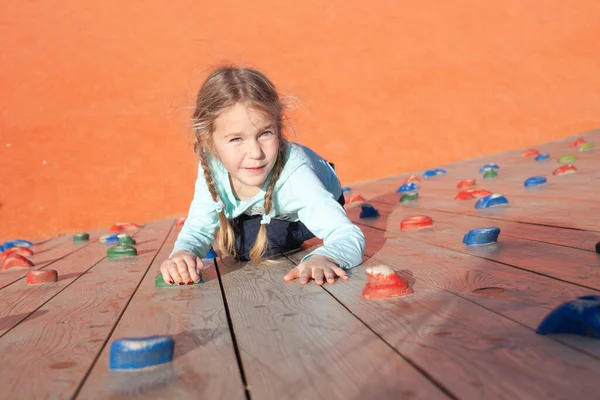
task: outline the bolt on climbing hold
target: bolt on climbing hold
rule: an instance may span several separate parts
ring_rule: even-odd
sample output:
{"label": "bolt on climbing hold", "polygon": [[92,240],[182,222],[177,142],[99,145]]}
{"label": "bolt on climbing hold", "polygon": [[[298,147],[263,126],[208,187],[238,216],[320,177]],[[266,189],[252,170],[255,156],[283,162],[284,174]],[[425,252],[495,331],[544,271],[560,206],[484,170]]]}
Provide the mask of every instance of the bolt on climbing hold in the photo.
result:
{"label": "bolt on climbing hold", "polygon": [[17,240],[12,240],[4,242],[2,245],[4,251],[11,248],[16,247],[31,247],[32,243],[29,241],[24,240],[20,239],[15,239]]}
{"label": "bolt on climbing hold", "polygon": [[456,188],[461,189],[470,188],[476,185],[476,180],[474,179],[467,179],[460,181]]}
{"label": "bolt on climbing hold", "polygon": [[366,200],[360,195],[352,195],[347,199],[347,203],[350,204],[358,202],[363,202]]}
{"label": "bolt on climbing hold", "polygon": [[429,178],[437,176],[446,174],[447,172],[446,170],[437,168],[436,169],[432,169],[425,171],[425,173],[423,175],[424,178]]}
{"label": "bolt on climbing hold", "polygon": [[577,147],[581,145],[586,143],[585,139],[584,138],[580,138],[570,144],[570,147]]}
{"label": "bolt on climbing hold", "polygon": [[414,175],[411,175],[405,179],[403,183],[403,184],[407,184],[413,182],[420,183],[421,181],[422,180],[418,177]]}
{"label": "bolt on climbing hold", "polygon": [[455,200],[469,200],[474,198],[478,199],[492,194],[492,192],[482,189],[469,189],[459,192],[455,198]]}
{"label": "bolt on climbing hold", "polygon": [[207,259],[212,259],[217,257],[217,253],[212,249],[211,250],[210,248],[205,257]]}
{"label": "bolt on climbing hold", "polygon": [[418,200],[419,195],[418,192],[412,192],[410,193],[406,193],[401,196],[400,201],[402,203],[404,203]]}
{"label": "bolt on climbing hold", "polygon": [[500,168],[497,164],[493,163],[487,163],[480,168],[480,173],[483,173],[488,170],[492,169],[497,170]]}
{"label": "bolt on climbing hold", "polygon": [[535,176],[531,177],[524,181],[524,186],[526,187],[530,187],[539,186],[547,183],[547,177]]}
{"label": "bolt on climbing hold", "polygon": [[11,254],[3,261],[1,269],[6,270],[14,268],[25,268],[32,267],[34,264],[27,258],[22,255],[18,254]]}
{"label": "bolt on climbing hold", "polygon": [[137,256],[137,251],[135,247],[131,245],[124,244],[120,244],[115,246],[108,249],[107,252],[107,257],[111,259],[116,258],[128,257],[132,257]]}
{"label": "bolt on climbing hold", "polygon": [[4,260],[13,254],[19,254],[25,257],[29,257],[33,255],[33,251],[31,249],[23,247],[12,247],[0,254],[0,260]]}
{"label": "bolt on climbing hold", "polygon": [[118,242],[118,234],[109,234],[105,235],[102,235],[99,240],[100,240],[101,243],[105,243],[107,244],[114,243]]}
{"label": "bolt on climbing hold", "polygon": [[349,187],[342,187],[342,192],[343,194],[351,191],[351,188]]}
{"label": "bolt on climbing hold", "polygon": [[73,235],[73,242],[76,243],[81,243],[89,241],[89,237],[90,239],[89,233],[77,233]]}
{"label": "bolt on climbing hold", "polygon": [[590,151],[593,150],[594,146],[594,144],[592,143],[584,143],[579,147],[579,151],[582,152]]}
{"label": "bolt on climbing hold", "polygon": [[120,232],[124,230],[135,229],[139,229],[140,227],[139,225],[127,222],[119,222],[114,224],[109,228],[109,232]]}
{"label": "bolt on climbing hold", "polygon": [[497,177],[498,175],[497,171],[494,169],[489,169],[484,172],[483,177],[485,179],[489,179]]}
{"label": "bolt on climbing hold", "polygon": [[535,161],[544,161],[549,159],[550,157],[549,153],[541,153],[536,156]]}
{"label": "bolt on climbing hold", "polygon": [[497,242],[500,233],[500,229],[496,227],[492,227],[488,228],[479,228],[471,230],[463,236],[463,243],[469,246],[474,245],[483,245]]}
{"label": "bolt on climbing hold", "polygon": [[423,215],[417,215],[415,216],[407,217],[402,221],[400,225],[400,229],[404,231],[407,230],[414,230],[429,227],[433,225],[433,220],[431,217]]}
{"label": "bolt on climbing hold", "polygon": [[379,216],[380,215],[377,209],[376,209],[370,204],[365,203],[361,205],[361,212],[359,216],[361,218],[374,218]]}
{"label": "bolt on climbing hold", "polygon": [[134,239],[130,236],[126,234],[118,234],[117,236],[119,245],[120,244],[135,245],[136,243],[135,239]]}
{"label": "bolt on climbing hold", "polygon": [[130,338],[122,338],[114,341],[111,346],[109,360],[109,368],[112,370],[133,370],[142,369],[171,362],[173,358],[174,348],[175,343],[172,337],[168,336],[150,336],[152,337]]}
{"label": "bolt on climbing hold", "polygon": [[186,219],[185,217],[181,217],[176,220],[176,227],[180,227],[184,225]]}
{"label": "bolt on climbing hold", "polygon": [[406,183],[400,186],[396,191],[398,193],[403,193],[416,191],[419,189],[417,184],[414,182],[410,182],[412,183]]}
{"label": "bolt on climbing hold", "polygon": [[37,270],[35,271],[29,271],[26,276],[26,285],[37,285],[57,282],[58,278],[58,274],[56,270]]}
{"label": "bolt on climbing hold", "polygon": [[536,156],[540,154],[538,150],[534,149],[529,149],[525,151],[522,154],[523,157]]}
{"label": "bolt on climbing hold", "polygon": [[557,333],[572,334],[600,338],[600,301],[600,296],[594,295],[578,297],[576,300],[564,303],[559,306],[546,316],[537,328],[536,333],[544,335]]}
{"label": "bolt on climbing hold", "polygon": [[559,158],[558,162],[562,164],[564,163],[568,163],[576,160],[577,159],[576,156],[572,155],[564,155]]}
{"label": "bolt on climbing hold", "polygon": [[478,209],[488,208],[506,205],[509,203],[507,198],[505,196],[498,194],[492,194],[490,195],[479,199],[475,205],[475,208]]}
{"label": "bolt on climbing hold", "polygon": [[577,172],[577,169],[574,165],[570,164],[566,164],[558,168],[553,171],[553,175],[556,175],[560,176],[564,175],[573,174]]}
{"label": "bolt on climbing hold", "polygon": [[368,277],[368,281],[365,286],[362,293],[362,297],[369,300],[393,298],[409,295],[413,293],[413,290],[409,287],[408,280],[397,273],[388,266],[386,265],[378,265],[371,267],[367,267],[365,271]]}

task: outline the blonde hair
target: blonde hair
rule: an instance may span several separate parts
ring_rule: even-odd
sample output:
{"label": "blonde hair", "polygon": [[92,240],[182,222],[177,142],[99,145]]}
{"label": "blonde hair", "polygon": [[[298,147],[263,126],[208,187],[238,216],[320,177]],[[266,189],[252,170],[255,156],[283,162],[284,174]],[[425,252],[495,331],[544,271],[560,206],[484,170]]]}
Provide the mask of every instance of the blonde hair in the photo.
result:
{"label": "blonde hair", "polygon": [[[274,85],[265,75],[254,69],[231,66],[223,66],[214,70],[207,78],[200,89],[196,101],[196,107],[192,117],[195,140],[194,149],[200,160],[206,182],[213,201],[219,201],[217,189],[206,157],[205,148],[212,149],[212,134],[214,130],[214,122],[225,109],[239,103],[264,112],[275,124],[276,133],[279,140],[279,148],[276,161],[271,171],[271,177],[264,198],[264,212],[267,216],[273,209],[273,196],[274,188],[285,164],[285,142],[283,134],[284,121],[286,117],[284,113],[284,105]],[[218,245],[223,255],[236,256],[235,245],[235,234],[232,227],[223,210],[218,213],[220,225],[218,237]],[[265,224],[261,224],[256,240],[250,251],[250,258],[254,263],[259,264],[263,263],[263,256],[269,245]]]}

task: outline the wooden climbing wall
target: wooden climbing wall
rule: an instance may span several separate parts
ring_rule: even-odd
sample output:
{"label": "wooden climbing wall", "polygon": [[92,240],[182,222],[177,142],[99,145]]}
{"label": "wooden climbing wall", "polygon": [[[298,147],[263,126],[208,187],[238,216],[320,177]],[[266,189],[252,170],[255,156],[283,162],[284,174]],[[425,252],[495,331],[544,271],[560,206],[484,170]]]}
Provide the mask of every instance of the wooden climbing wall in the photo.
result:
{"label": "wooden climbing wall", "polygon": [[[320,241],[308,241],[302,250],[279,258],[276,265],[266,268],[226,259],[205,271],[203,285],[155,290],[154,283],[161,261],[167,258],[179,230],[172,219],[148,224],[136,232],[138,257],[124,260],[106,259],[106,246],[97,241],[104,231],[90,232],[92,239],[87,244],[74,244],[68,235],[33,244],[35,269],[55,268],[60,276],[57,283],[33,287],[24,284],[25,269],[0,272],[0,354],[4,367],[0,376],[1,398],[136,398],[311,399],[315,398],[438,399],[591,399],[600,397],[600,340],[571,335],[538,336],[534,331],[545,316],[560,304],[584,295],[600,294],[600,258],[593,248],[600,239],[600,158],[597,150],[583,153],[568,145],[579,136],[599,144],[600,132],[593,132],[536,148],[551,155],[550,161],[539,161],[522,157],[519,151],[442,166],[448,174],[425,180],[419,185],[419,201],[400,204],[397,189],[408,175],[388,178],[351,188],[351,195],[361,195],[381,213],[377,219],[360,219],[360,203],[346,205],[349,217],[361,227],[368,241],[363,265],[349,271],[350,280],[322,286],[283,282],[283,276]],[[116,338],[172,334],[176,343],[173,363],[141,372],[116,372],[108,369],[109,346]],[[415,293],[405,298],[365,301],[360,295],[367,281],[364,267],[384,263],[408,279]],[[510,205],[498,208],[474,209],[475,200],[454,200],[459,180],[477,178],[477,187],[507,196]],[[496,226],[501,229],[498,245],[466,247],[461,240],[470,229]],[[400,231],[400,221],[418,213],[433,218],[433,226],[421,230]],[[553,177],[557,156],[576,154],[577,174]],[[500,166],[498,178],[483,180],[479,168],[490,161]],[[522,182],[530,176],[547,176],[547,185],[526,189]]]}

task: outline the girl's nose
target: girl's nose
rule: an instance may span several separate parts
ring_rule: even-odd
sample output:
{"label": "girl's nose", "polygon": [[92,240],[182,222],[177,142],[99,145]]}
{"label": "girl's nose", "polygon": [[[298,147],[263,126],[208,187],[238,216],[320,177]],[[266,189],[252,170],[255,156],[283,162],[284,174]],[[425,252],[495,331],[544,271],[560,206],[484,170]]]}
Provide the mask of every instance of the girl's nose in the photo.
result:
{"label": "girl's nose", "polygon": [[248,157],[254,159],[258,159],[262,157],[263,153],[262,149],[258,141],[249,141],[248,147],[247,150]]}

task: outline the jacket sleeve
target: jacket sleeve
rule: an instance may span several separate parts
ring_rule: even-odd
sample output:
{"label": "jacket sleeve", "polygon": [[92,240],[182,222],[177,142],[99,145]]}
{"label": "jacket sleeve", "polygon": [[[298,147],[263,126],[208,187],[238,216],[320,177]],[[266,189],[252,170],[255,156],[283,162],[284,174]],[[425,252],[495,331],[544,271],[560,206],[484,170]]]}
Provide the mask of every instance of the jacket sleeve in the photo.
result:
{"label": "jacket sleeve", "polygon": [[204,258],[214,241],[219,227],[219,219],[215,208],[215,204],[211,196],[206,183],[201,165],[198,166],[198,175],[196,180],[194,196],[189,209],[188,215],[175,243],[171,255],[178,250],[187,250],[194,253],[200,258]]}
{"label": "jacket sleeve", "polygon": [[317,237],[323,240],[323,245],[304,257],[301,262],[316,254],[322,255],[336,260],[341,268],[348,269],[354,267],[362,263],[365,246],[365,238],[363,232],[349,220],[343,208],[321,182],[313,170],[307,165],[302,165],[293,172],[281,189],[286,191],[285,196],[288,200],[291,207],[297,209],[298,217],[303,224]]}

